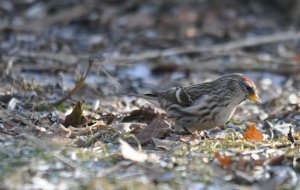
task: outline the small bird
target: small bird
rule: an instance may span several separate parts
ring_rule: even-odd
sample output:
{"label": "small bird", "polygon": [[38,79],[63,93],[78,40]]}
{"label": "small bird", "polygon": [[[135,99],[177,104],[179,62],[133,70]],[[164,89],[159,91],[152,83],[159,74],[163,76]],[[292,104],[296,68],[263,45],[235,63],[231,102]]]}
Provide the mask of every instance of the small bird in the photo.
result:
{"label": "small bird", "polygon": [[261,101],[258,95],[257,89],[253,81],[245,75],[237,73],[226,75],[212,81],[189,86],[172,88],[166,91],[148,94],[137,95],[160,107],[166,112],[167,116],[175,122],[176,126],[180,127],[191,132],[211,129],[225,124],[230,120],[239,104],[246,100],[251,100],[255,102],[261,102]]}

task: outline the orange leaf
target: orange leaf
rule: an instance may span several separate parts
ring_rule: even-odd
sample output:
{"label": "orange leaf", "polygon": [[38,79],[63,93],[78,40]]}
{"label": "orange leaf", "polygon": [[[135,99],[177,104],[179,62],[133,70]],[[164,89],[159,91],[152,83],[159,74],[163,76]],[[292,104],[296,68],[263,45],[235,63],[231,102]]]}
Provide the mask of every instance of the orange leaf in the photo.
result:
{"label": "orange leaf", "polygon": [[232,160],[230,156],[221,156],[219,152],[216,152],[215,154],[215,158],[217,158],[220,163],[220,165],[224,167],[228,167],[232,162]]}
{"label": "orange leaf", "polygon": [[297,55],[293,58],[297,61],[300,61],[300,55]]}
{"label": "orange leaf", "polygon": [[251,124],[246,132],[243,137],[244,140],[257,141],[262,141],[263,139],[263,134],[257,129],[255,124]]}

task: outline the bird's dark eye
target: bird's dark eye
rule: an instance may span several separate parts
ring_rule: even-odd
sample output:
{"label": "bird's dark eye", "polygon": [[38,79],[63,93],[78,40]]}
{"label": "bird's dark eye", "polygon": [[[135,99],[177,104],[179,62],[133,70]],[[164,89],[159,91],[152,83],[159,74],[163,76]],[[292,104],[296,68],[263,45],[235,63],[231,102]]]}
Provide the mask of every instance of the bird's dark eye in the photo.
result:
{"label": "bird's dark eye", "polygon": [[252,87],[248,85],[246,85],[246,89],[249,94],[254,94],[254,90],[253,87]]}

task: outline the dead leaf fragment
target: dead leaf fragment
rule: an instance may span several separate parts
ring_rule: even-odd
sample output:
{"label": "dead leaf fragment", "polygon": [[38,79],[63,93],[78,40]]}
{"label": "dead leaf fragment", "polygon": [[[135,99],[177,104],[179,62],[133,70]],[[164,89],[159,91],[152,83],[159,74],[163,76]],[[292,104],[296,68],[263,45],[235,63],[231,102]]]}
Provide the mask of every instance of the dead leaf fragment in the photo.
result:
{"label": "dead leaf fragment", "polygon": [[218,160],[219,161],[221,166],[225,168],[226,168],[231,165],[232,161],[231,157],[229,156],[220,156],[222,155],[218,152],[216,152],[214,156],[215,156],[216,160],[217,158]]}
{"label": "dead leaf fragment", "polygon": [[67,128],[69,126],[73,126],[75,127],[83,124],[86,123],[87,119],[81,114],[83,114],[83,110],[82,106],[83,102],[81,101],[79,101],[73,109],[74,110],[70,113],[72,114],[67,115],[65,119],[64,124]]}
{"label": "dead leaf fragment", "polygon": [[146,121],[151,121],[156,118],[159,117],[160,117],[160,113],[154,112],[156,111],[152,108],[148,107],[143,107],[137,110],[134,110],[127,116],[123,118],[123,122],[128,122],[136,120],[139,121],[143,121],[148,120]]}
{"label": "dead leaf fragment", "polygon": [[120,147],[122,156],[126,159],[138,162],[145,162],[147,160],[148,156],[148,155],[142,152],[136,150],[132,147],[125,141],[121,139],[119,141],[121,145]]}
{"label": "dead leaf fragment", "polygon": [[264,164],[267,165],[272,166],[276,166],[281,165],[283,161],[286,156],[284,155],[281,155],[274,157],[268,160],[266,160]]}
{"label": "dead leaf fragment", "polygon": [[300,62],[300,55],[296,55],[294,58],[295,60]]}
{"label": "dead leaf fragment", "polygon": [[243,137],[244,140],[255,141],[262,141],[263,139],[263,135],[257,128],[255,124],[251,124],[246,132]]}
{"label": "dead leaf fragment", "polygon": [[291,143],[295,143],[295,137],[294,139],[292,131],[292,127],[291,125],[289,131],[287,135],[288,135],[288,139]]}
{"label": "dead leaf fragment", "polygon": [[135,135],[142,145],[145,144],[154,138],[160,138],[164,136],[169,130],[169,126],[163,119],[159,118],[158,119],[154,119],[147,127],[141,130],[136,134]]}

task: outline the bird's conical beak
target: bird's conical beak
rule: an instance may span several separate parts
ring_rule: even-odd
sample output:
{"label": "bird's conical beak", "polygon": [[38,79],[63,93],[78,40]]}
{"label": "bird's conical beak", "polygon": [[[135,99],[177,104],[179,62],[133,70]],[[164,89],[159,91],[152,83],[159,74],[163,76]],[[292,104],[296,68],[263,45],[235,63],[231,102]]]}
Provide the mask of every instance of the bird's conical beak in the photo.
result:
{"label": "bird's conical beak", "polygon": [[261,98],[260,100],[259,96],[255,93],[249,96],[249,100],[256,102],[261,103]]}

